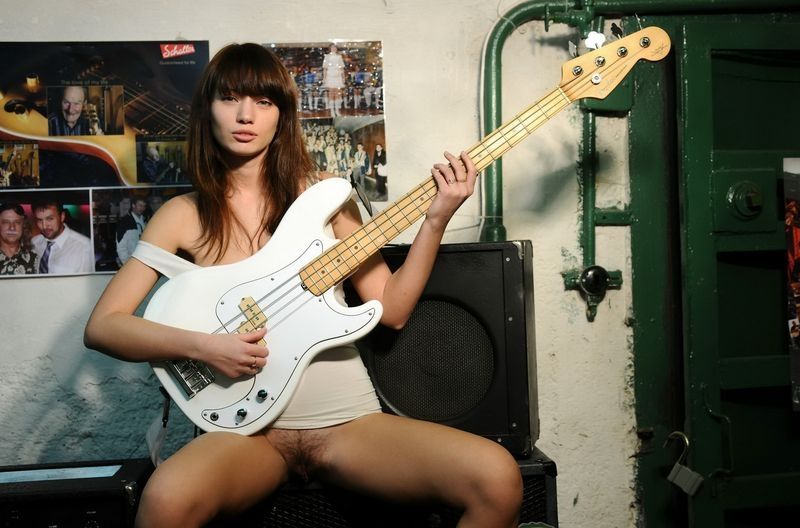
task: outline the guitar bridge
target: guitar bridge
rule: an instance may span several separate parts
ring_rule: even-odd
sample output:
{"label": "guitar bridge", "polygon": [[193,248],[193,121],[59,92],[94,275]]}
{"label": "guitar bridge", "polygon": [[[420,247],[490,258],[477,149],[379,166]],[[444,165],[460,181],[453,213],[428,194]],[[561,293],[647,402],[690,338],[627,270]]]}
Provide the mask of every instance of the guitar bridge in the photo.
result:
{"label": "guitar bridge", "polygon": [[191,398],[204,388],[214,382],[215,376],[208,366],[203,363],[192,360],[167,361],[167,369],[190,400]]}

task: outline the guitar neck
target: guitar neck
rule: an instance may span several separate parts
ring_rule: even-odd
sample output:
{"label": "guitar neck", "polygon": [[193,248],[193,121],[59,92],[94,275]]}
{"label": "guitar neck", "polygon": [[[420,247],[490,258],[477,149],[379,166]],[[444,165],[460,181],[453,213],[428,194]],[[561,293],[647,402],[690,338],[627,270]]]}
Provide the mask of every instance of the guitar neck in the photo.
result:
{"label": "guitar neck", "polygon": [[[437,185],[432,176],[419,184],[368,222],[313,261],[301,271],[300,276],[306,288],[316,295],[320,295],[353,274],[363,262],[413,224],[426,213],[437,193]],[[559,88],[558,87],[497,129],[467,151],[479,171],[483,170],[573,101]]]}

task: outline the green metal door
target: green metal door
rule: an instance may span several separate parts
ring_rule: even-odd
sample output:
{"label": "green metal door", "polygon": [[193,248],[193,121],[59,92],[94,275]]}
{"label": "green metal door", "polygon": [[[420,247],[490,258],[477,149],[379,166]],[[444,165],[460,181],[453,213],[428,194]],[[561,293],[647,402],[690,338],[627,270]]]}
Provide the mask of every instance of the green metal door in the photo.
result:
{"label": "green metal door", "polygon": [[[663,218],[676,223],[678,228],[660,227],[663,237],[675,232],[675,255],[661,251],[679,271],[680,322],[674,324],[682,337],[674,350],[663,349],[665,354],[681,355],[683,413],[682,428],[692,443],[686,464],[705,478],[696,495],[684,498],[689,525],[705,528],[795,526],[800,516],[800,414],[792,410],[788,328],[786,252],[783,203],[783,165],[786,158],[800,158],[800,18],[794,15],[727,16],[650,18],[648,24],[663,25],[674,41],[675,119],[672,139],[669,125],[659,143],[665,167],[650,170],[674,176],[675,213],[664,212]],[[669,406],[645,403],[638,411],[640,427],[658,442],[676,421]],[[647,161],[637,158],[636,149],[652,144],[654,135],[641,118],[654,110],[634,111],[631,116],[632,180]],[[663,452],[650,461],[642,461],[644,484],[651,494],[668,469],[668,455]],[[636,319],[642,318],[642,288],[649,287],[640,280],[633,285]],[[638,364],[651,365],[649,375],[658,376],[654,364],[668,369],[677,363],[669,359],[652,359]],[[648,371],[637,368],[637,399],[645,395]],[[647,234],[641,226],[632,228],[634,255]],[[666,516],[652,510],[646,513],[649,526],[658,526]],[[670,308],[668,295],[652,311],[654,319]],[[634,256],[634,272],[653,261]],[[642,204],[653,199],[640,194],[639,219],[647,214]],[[673,276],[664,264],[654,266],[666,277]],[[637,183],[632,183],[632,204],[635,208]],[[667,449],[673,463],[679,451]],[[648,329],[638,330],[646,343]],[[667,396],[663,383],[654,385]],[[652,452],[662,448],[653,441]],[[644,352],[637,341],[636,354]]]}

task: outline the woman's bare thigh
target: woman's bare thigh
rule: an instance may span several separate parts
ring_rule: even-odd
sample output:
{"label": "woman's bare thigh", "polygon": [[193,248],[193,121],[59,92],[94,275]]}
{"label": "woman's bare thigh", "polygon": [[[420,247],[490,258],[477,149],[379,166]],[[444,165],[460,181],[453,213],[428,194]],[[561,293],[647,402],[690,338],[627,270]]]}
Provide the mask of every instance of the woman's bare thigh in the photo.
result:
{"label": "woman's bare thigh", "polygon": [[379,413],[363,417],[331,430],[326,437],[319,466],[320,478],[345,487],[397,500],[439,500],[461,508],[482,487],[491,484],[500,487],[516,487],[519,471],[516,462],[504,448],[482,437],[439,424]]}
{"label": "woman's bare thigh", "polygon": [[160,465],[149,480],[144,492],[139,525],[149,525],[160,524],[152,520],[165,516],[174,519],[186,519],[199,522],[206,522],[218,514],[242,511],[271,493],[288,479],[288,469],[280,453],[276,451],[263,435],[244,436],[233,433],[215,433],[203,434],[179,450]]}

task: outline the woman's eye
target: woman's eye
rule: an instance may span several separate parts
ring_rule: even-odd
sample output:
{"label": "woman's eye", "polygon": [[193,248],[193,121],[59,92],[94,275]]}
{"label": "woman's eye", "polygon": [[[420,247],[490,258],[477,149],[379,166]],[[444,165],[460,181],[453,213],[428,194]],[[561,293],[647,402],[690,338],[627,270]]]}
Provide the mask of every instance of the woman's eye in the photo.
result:
{"label": "woman's eye", "polygon": [[234,96],[230,95],[220,95],[220,100],[225,101],[234,101],[236,100]]}
{"label": "woman's eye", "polygon": [[266,106],[271,106],[274,104],[268,99],[259,99],[258,102],[259,105]]}

